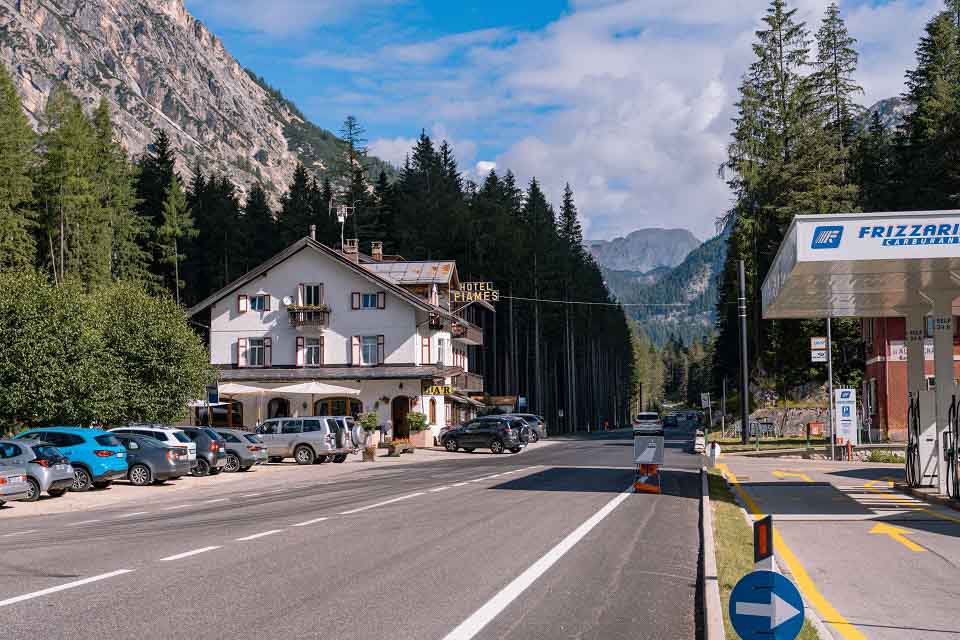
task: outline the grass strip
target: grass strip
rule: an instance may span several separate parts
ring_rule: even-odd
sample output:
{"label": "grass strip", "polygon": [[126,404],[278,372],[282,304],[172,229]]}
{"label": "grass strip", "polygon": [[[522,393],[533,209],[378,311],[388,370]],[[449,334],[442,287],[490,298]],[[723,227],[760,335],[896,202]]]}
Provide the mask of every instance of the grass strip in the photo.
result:
{"label": "grass strip", "polygon": [[[713,519],[718,578],[726,637],[731,640],[739,637],[732,627],[729,616],[729,603],[730,595],[737,582],[745,575],[754,570],[753,553],[753,533],[726,482],[720,475],[711,472],[708,477]],[[805,620],[803,628],[798,638],[802,640],[818,640],[819,636],[808,620]]]}

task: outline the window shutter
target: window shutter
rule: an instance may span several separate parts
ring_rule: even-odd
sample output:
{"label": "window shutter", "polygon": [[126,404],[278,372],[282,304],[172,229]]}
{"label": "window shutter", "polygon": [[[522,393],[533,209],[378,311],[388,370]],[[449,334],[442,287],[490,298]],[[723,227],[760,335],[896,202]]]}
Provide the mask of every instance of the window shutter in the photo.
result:
{"label": "window shutter", "polygon": [[423,337],[422,342],[421,365],[427,365],[431,364],[430,353],[430,337]]}
{"label": "window shutter", "polygon": [[238,367],[242,368],[247,366],[247,338],[239,338],[237,343],[238,355]]}
{"label": "window shutter", "polygon": [[302,305],[306,303],[305,299],[304,284],[300,283],[298,286],[297,295],[297,304]]}
{"label": "window shutter", "polygon": [[271,309],[271,302],[272,296],[268,294],[266,294],[262,297],[264,297],[264,310],[266,311],[270,311]]}
{"label": "window shutter", "polygon": [[318,303],[323,304],[325,300],[324,286],[321,282],[319,285],[319,299]]}
{"label": "window shutter", "polygon": [[322,335],[319,339],[319,346],[320,354],[319,363],[321,366],[325,364],[325,340]]}
{"label": "window shutter", "polygon": [[385,364],[385,335],[377,335],[378,357],[377,364]]}
{"label": "window shutter", "polygon": [[361,303],[361,294],[358,292],[352,292],[351,297],[351,308],[355,310],[360,309]]}
{"label": "window shutter", "polygon": [[264,367],[272,367],[272,339],[267,336],[264,340]]}
{"label": "window shutter", "polygon": [[296,364],[299,368],[305,366],[304,349],[305,344],[305,340],[303,336],[296,336]]}
{"label": "window shutter", "polygon": [[238,295],[237,302],[237,309],[239,313],[246,313],[249,308],[249,301],[247,295],[242,294]]}
{"label": "window shutter", "polygon": [[352,336],[351,361],[353,365],[359,365],[362,363],[361,356],[361,340],[360,336]]}
{"label": "window shutter", "polygon": [[377,305],[378,309],[385,309],[386,293],[381,291],[377,293]]}

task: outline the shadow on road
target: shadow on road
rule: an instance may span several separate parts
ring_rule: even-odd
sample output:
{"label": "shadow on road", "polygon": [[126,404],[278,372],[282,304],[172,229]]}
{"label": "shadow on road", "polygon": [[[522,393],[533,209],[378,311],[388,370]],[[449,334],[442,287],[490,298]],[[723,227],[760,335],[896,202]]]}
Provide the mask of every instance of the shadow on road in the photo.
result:
{"label": "shadow on road", "polygon": [[[546,491],[575,492],[598,492],[619,493],[631,486],[634,480],[634,471],[630,469],[616,469],[597,467],[564,468],[560,467],[546,470],[492,486],[490,490]],[[700,499],[699,472],[670,469],[662,472],[662,494],[671,496]]]}

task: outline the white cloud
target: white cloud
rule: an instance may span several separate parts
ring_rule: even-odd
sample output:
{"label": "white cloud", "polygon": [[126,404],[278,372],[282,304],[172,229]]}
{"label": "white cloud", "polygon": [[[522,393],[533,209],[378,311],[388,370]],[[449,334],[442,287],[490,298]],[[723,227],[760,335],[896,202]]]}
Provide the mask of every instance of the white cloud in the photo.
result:
{"label": "white cloud", "polygon": [[[714,222],[730,205],[730,194],[716,171],[725,158],[739,81],[752,59],[751,45],[769,1],[758,0],[572,0],[570,11],[537,32],[477,31],[411,44],[390,44],[360,55],[316,54],[303,62],[359,73],[352,90],[367,95],[366,100],[329,99],[328,103],[348,110],[353,103],[364,122],[417,127],[429,122],[433,138],[450,140],[467,177],[477,179],[485,167],[511,168],[523,182],[536,175],[556,203],[566,182],[572,185],[589,237],[608,237],[646,226],[686,227],[702,238],[714,233]],[[848,0],[840,3],[852,35],[860,40],[861,62],[858,80],[865,87],[864,104],[902,92],[904,71],[914,65],[914,49],[927,19],[942,6],[942,0]],[[414,140],[396,138],[371,142],[371,151],[392,161],[402,161]],[[829,0],[793,0],[799,15],[815,33]],[[360,89],[360,77],[370,85]]]}
{"label": "white cloud", "polygon": [[380,158],[398,167],[402,167],[406,158],[416,143],[416,140],[412,138],[396,137],[397,138],[382,138],[371,141],[368,145],[368,150],[370,154]]}
{"label": "white cloud", "polygon": [[186,6],[192,11],[204,17],[212,18],[222,24],[241,29],[277,36],[303,32],[316,26],[333,24],[344,20],[357,11],[373,6],[391,4],[395,0],[352,0],[346,3],[339,0],[240,0],[185,0]]}

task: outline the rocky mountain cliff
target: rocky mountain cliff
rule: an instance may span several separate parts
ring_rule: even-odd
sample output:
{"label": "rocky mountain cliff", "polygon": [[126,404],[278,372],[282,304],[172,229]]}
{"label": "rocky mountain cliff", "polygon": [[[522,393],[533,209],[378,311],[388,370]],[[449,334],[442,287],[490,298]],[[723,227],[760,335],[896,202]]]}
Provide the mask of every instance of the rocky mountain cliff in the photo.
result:
{"label": "rocky mountain cliff", "polygon": [[903,123],[905,117],[914,111],[914,107],[906,103],[899,97],[892,97],[886,99],[880,100],[870,107],[864,110],[859,122],[860,127],[864,129],[868,127],[875,112],[879,114],[881,122],[886,129],[893,131]]}
{"label": "rocky mountain cliff", "polygon": [[588,248],[599,264],[607,269],[645,273],[661,267],[674,267],[681,263],[691,251],[702,243],[686,229],[664,229],[652,228],[636,230],[625,237],[619,237],[609,241],[593,241],[588,243]]}
{"label": "rocky mountain cliff", "polygon": [[[299,158],[318,175],[331,164],[342,144],[334,135],[309,123],[294,106],[241,66],[213,33],[187,11],[182,0],[0,0],[0,59],[12,73],[30,118],[37,124],[52,89],[59,81],[92,108],[103,96],[110,102],[120,137],[132,156],[142,153],[157,127],[167,130],[177,150],[179,171],[185,175],[199,156],[208,172],[216,171],[229,177],[241,190],[257,179],[276,195],[285,190]],[[384,165],[374,160],[374,171]]]}

